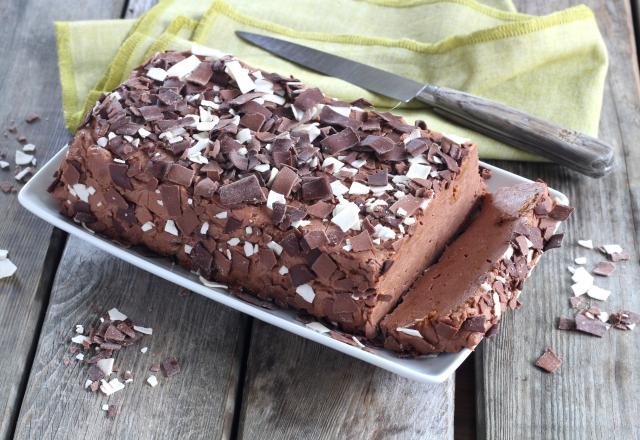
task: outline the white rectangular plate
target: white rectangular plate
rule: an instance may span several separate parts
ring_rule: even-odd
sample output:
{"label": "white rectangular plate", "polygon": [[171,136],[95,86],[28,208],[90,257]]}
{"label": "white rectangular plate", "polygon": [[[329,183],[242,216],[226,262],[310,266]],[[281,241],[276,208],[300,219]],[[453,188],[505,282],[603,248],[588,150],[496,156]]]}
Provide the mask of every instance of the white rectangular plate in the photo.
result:
{"label": "white rectangular plate", "polygon": [[[295,319],[297,312],[290,310],[269,310],[244,302],[223,289],[205,287],[195,275],[174,264],[168,259],[146,257],[133,249],[128,249],[107,239],[92,233],[60,214],[57,206],[47,189],[67,150],[65,146],[29,180],[19,193],[19,201],[26,209],[47,222],[125,261],[171,282],[268,323],[356,358],[392,372],[416,381],[426,383],[437,383],[445,381],[469,355],[471,351],[467,349],[455,354],[443,354],[415,359],[400,358],[389,351],[381,349],[374,349],[369,352],[334,339],[327,334],[318,333]],[[482,164],[493,172],[493,176],[488,182],[489,191],[493,191],[501,187],[529,181],[529,180],[487,164]],[[567,196],[551,188],[549,192],[563,203],[568,204]]]}

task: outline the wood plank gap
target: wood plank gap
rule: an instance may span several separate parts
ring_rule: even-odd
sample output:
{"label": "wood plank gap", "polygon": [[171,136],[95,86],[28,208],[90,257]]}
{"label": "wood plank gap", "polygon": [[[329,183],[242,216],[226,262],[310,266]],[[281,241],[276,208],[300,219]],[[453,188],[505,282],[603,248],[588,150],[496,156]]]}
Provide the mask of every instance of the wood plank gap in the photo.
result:
{"label": "wood plank gap", "polygon": [[53,228],[47,251],[45,256],[42,276],[36,290],[36,297],[42,297],[42,306],[39,312],[36,326],[30,345],[25,366],[18,388],[18,392],[16,406],[16,411],[11,415],[8,432],[13,438],[23,401],[26,388],[35,356],[37,345],[51,295],[51,291],[54,283],[60,261],[67,242],[68,234],[57,228]]}
{"label": "wood plank gap", "polygon": [[475,367],[477,353],[473,352],[458,369],[455,374],[454,401],[454,440],[473,440],[477,438],[476,423],[476,403],[475,390],[476,374]]}
{"label": "wood plank gap", "polygon": [[631,25],[633,29],[634,40],[636,51],[635,49],[636,57],[636,65],[638,65],[638,59],[640,59],[640,52],[638,52],[639,45],[640,39],[640,18],[638,14],[638,10],[639,6],[638,4],[639,0],[633,0],[629,2],[629,7],[631,11],[632,22]]}
{"label": "wood plank gap", "polygon": [[254,326],[254,318],[247,316],[247,322],[244,328],[245,333],[241,349],[242,351],[238,373],[238,378],[235,397],[235,403],[233,413],[233,418],[229,438],[234,440],[239,438],[239,429],[244,399],[244,393],[247,371],[248,360],[251,347],[253,324]]}

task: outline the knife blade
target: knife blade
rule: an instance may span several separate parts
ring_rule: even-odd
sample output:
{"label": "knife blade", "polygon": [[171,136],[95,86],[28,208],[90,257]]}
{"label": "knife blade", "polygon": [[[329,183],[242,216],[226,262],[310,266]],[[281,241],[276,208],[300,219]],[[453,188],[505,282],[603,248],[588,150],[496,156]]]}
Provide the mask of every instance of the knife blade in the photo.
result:
{"label": "knife blade", "polygon": [[339,78],[373,92],[404,102],[412,100],[424,89],[426,85],[383,70],[295,43],[249,32],[237,31],[236,34],[245,40],[279,56],[302,66],[333,77]]}
{"label": "knife blade", "polygon": [[544,119],[491,100],[448,88],[419,82],[361,63],[292,42],[259,34],[237,31],[239,37],[263,49],[304,67],[351,83],[378,94],[405,102],[415,99],[425,104],[433,111],[443,117],[517,148],[534,153],[591,177],[601,177],[613,170],[614,156],[612,147],[594,137],[565,128]]}

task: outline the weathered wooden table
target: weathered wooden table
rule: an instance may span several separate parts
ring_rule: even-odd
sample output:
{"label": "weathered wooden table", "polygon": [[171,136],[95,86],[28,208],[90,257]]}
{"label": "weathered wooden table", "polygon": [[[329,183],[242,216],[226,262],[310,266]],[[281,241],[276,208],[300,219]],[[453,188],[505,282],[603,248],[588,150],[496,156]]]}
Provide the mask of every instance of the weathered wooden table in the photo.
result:
{"label": "weathered wooden table", "polygon": [[[615,144],[618,166],[614,175],[594,181],[551,165],[503,163],[499,165],[531,178],[540,177],[567,194],[578,210],[567,226],[569,245],[546,256],[526,288],[525,308],[504,318],[500,336],[484,342],[453,378],[441,385],[422,385],[405,380],[254,320],[199,296],[179,297],[177,287],[115,259],[48,226],[21,208],[15,195],[0,194],[0,248],[8,249],[19,270],[15,277],[0,282],[0,438],[219,438],[432,438],[551,439],[640,438],[640,339],[632,332],[609,332],[604,339],[555,330],[555,318],[568,311],[566,265],[580,252],[572,243],[583,237],[622,244],[632,257],[605,286],[614,291],[605,308],[640,310],[639,224],[640,216],[640,101],[634,20],[637,4],[630,0],[586,0],[596,13],[611,56],[601,124],[601,137]],[[10,120],[21,121],[27,113],[37,110],[43,118],[37,125],[19,127],[38,148],[39,161],[47,160],[71,137],[63,126],[52,21],[138,16],[154,2],[133,0],[4,0],[0,5],[0,123],[7,127]],[[61,360],[68,354],[68,338],[75,324],[81,323],[114,306],[154,327],[147,354],[125,349],[118,359],[136,374],[134,385],[110,398],[82,391],[87,370],[73,360],[66,368]],[[144,383],[150,364],[172,354],[182,360],[182,373],[152,389]],[[539,15],[576,4],[579,0],[515,0],[518,10]],[[559,373],[547,376],[531,364],[548,344],[565,358]],[[100,409],[107,400],[121,408],[114,421],[106,418]],[[1,150],[14,151],[12,137],[0,139]]]}

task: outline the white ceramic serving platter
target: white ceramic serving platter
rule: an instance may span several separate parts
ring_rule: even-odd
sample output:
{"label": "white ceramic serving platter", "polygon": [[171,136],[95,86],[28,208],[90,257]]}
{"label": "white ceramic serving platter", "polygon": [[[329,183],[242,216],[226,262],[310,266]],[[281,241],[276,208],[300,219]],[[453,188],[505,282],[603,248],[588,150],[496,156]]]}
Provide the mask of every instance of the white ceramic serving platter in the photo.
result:
{"label": "white ceramic serving platter", "polygon": [[[60,214],[56,205],[46,189],[52,181],[54,172],[58,168],[67,150],[65,146],[29,180],[19,193],[19,201],[26,209],[47,222],[127,262],[178,285],[251,316],[295,334],[319,343],[358,359],[416,381],[426,383],[437,383],[445,381],[470,354],[470,350],[466,349],[456,354],[443,354],[415,359],[400,358],[389,351],[381,349],[366,351],[339,341],[326,334],[317,332],[295,319],[297,312],[290,310],[268,310],[243,301],[223,289],[207,287],[200,282],[197,276],[172,263],[167,259],[146,257],[137,251],[126,248],[107,239],[92,233]],[[529,181],[529,180],[487,164],[482,164],[493,172],[493,176],[488,182],[489,190],[493,191],[501,187]],[[550,193],[563,203],[568,204],[567,196],[550,188]]]}

